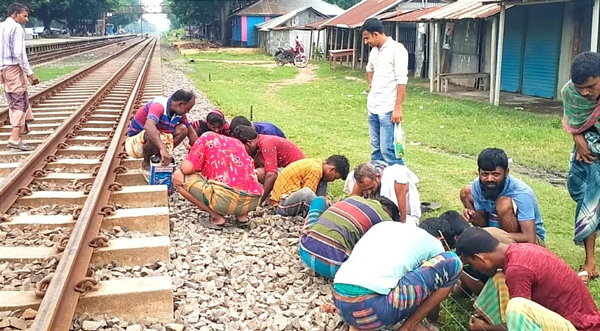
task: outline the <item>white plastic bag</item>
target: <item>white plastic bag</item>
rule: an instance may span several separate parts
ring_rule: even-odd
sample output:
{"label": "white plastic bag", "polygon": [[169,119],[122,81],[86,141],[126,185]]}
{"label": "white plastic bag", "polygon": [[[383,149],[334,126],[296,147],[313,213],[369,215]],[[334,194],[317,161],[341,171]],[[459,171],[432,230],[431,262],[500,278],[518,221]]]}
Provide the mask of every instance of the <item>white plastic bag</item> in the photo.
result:
{"label": "white plastic bag", "polygon": [[396,123],[394,127],[394,146],[396,158],[401,159],[404,157],[405,153],[405,141],[404,132],[402,128],[400,123]]}

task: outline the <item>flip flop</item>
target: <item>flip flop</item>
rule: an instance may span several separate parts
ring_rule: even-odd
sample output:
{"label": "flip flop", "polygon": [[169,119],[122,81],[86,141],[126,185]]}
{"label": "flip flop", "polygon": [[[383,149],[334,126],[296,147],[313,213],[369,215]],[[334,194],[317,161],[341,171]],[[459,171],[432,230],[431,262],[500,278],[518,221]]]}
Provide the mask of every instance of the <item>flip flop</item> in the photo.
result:
{"label": "flip flop", "polygon": [[432,202],[434,203],[428,202],[422,202],[421,205],[421,209],[423,213],[433,211],[441,208],[441,206],[442,206],[440,202]]}
{"label": "flip flop", "polygon": [[217,225],[213,224],[210,220],[200,220],[200,224],[204,226],[205,228],[215,230],[223,230],[224,226],[224,224],[222,225]]}
{"label": "flip flop", "polygon": [[251,221],[249,220],[245,222],[240,222],[236,216],[234,223],[235,226],[241,229],[248,229],[250,227],[250,223]]}
{"label": "flip flop", "polygon": [[23,141],[22,139],[18,144],[15,144],[11,142],[8,142],[8,147],[13,149],[17,149],[23,151],[32,151],[36,148],[32,146],[26,145]]}
{"label": "flip flop", "polygon": [[588,284],[590,279],[591,279],[587,270],[586,270],[582,267],[581,266],[577,275],[587,287]]}

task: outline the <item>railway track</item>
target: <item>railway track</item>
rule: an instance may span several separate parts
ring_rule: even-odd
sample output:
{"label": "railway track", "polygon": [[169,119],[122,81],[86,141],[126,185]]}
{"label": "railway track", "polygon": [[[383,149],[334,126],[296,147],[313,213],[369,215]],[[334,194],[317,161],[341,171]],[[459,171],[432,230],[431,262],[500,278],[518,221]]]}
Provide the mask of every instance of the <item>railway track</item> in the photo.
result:
{"label": "railway track", "polygon": [[[125,134],[132,114],[143,102],[162,94],[160,51],[156,39],[141,41],[137,44],[72,76],[72,80],[63,82],[32,97],[36,122],[32,139],[28,143],[38,146],[33,152],[12,152],[0,144],[0,173],[4,178],[0,185],[0,210],[3,220],[0,224],[0,234],[6,237],[0,245],[0,311],[12,311],[30,308],[39,309],[32,324],[26,326],[31,330],[69,330],[74,314],[93,316],[106,314],[132,320],[148,317],[167,320],[173,315],[173,297],[170,277],[160,273],[169,258],[169,213],[166,186],[148,186],[139,170],[141,160],[129,158],[124,152]],[[124,266],[156,265],[156,269],[146,272],[135,278],[95,276],[94,270],[99,273],[108,264]]]}
{"label": "railway track", "polygon": [[121,37],[117,37],[95,40],[85,40],[76,42],[55,44],[31,46],[27,48],[27,52],[29,63],[32,65],[36,65],[58,59],[62,59],[66,57],[96,49],[135,38],[135,36],[125,36]]}

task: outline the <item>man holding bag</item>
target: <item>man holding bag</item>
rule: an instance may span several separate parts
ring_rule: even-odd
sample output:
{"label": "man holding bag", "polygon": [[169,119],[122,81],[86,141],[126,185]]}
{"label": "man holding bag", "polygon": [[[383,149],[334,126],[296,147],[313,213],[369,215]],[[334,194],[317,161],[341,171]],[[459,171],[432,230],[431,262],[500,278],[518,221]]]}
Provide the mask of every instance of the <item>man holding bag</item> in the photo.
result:
{"label": "man holding bag", "polygon": [[384,34],[382,22],[374,17],[365,21],[361,31],[365,43],[372,47],[367,66],[368,93],[367,104],[370,140],[372,150],[371,159],[375,161],[384,161],[390,165],[398,164],[404,165],[403,159],[398,157],[395,151],[395,140],[403,141],[400,124],[402,120],[403,112],[402,104],[406,93],[406,87],[408,80],[408,53],[405,47]]}

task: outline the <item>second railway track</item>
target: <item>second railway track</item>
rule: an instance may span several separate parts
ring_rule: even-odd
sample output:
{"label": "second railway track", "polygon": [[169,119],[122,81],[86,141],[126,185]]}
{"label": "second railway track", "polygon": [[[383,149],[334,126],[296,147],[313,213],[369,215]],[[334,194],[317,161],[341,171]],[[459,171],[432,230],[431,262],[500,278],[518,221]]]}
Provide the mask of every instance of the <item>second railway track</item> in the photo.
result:
{"label": "second railway track", "polygon": [[[166,186],[148,186],[139,170],[141,160],[128,158],[124,151],[125,133],[133,112],[144,102],[163,94],[159,46],[156,40],[146,40],[110,62],[110,66],[98,70],[66,88],[34,106],[38,132],[37,147],[32,153],[0,151],[0,173],[4,179],[0,184],[0,210],[4,216],[0,229],[7,236],[0,244],[0,268],[4,262],[4,270],[0,277],[0,310],[15,310],[31,307],[40,308],[30,330],[68,330],[75,312],[91,316],[106,314],[133,319],[144,317],[168,319],[172,316],[173,302],[170,277],[161,273],[169,257],[169,213]],[[128,267],[154,264],[157,268],[140,274],[140,278],[105,277],[101,270],[108,264]]]}

